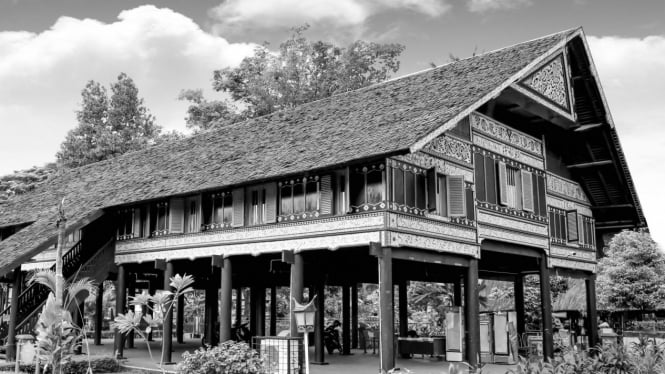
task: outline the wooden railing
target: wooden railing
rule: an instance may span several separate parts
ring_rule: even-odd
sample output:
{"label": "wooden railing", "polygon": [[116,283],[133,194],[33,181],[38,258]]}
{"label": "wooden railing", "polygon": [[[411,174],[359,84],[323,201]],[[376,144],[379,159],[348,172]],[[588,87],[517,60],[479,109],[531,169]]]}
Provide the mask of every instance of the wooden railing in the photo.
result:
{"label": "wooden railing", "polygon": [[[63,277],[67,279],[77,276],[82,266],[95,257],[99,251],[105,249],[109,242],[113,240],[115,230],[108,224],[107,220],[103,217],[90,225],[91,227],[85,231],[83,238],[74,244],[63,256]],[[16,333],[30,333],[37,320],[39,314],[37,312],[46,300],[50,292],[49,288],[41,284],[33,283],[24,290],[19,296],[18,304]],[[11,305],[0,313],[0,340],[4,341],[8,334],[8,326],[10,315]],[[55,264],[50,269],[55,271]]]}

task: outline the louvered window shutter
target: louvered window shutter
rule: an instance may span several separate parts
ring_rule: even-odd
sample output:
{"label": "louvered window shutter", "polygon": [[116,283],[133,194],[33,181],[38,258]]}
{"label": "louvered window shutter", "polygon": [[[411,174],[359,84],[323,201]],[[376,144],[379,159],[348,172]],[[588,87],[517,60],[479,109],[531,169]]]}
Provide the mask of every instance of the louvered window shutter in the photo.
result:
{"label": "louvered window shutter", "polygon": [[474,153],[474,164],[475,178],[476,196],[479,201],[486,201],[485,186],[485,180],[486,176],[485,173],[485,165],[484,156],[480,153]]}
{"label": "louvered window shutter", "polygon": [[507,171],[506,164],[503,162],[499,161],[497,165],[498,165],[498,169],[499,191],[499,203],[503,205],[507,205],[508,203],[507,175]]}
{"label": "louvered window shutter", "polygon": [[141,209],[139,208],[134,208],[133,219],[133,228],[132,237],[135,238],[141,237],[141,228],[142,224],[141,219]]}
{"label": "louvered window shutter", "polygon": [[244,218],[245,214],[244,203],[244,188],[237,188],[232,191],[233,213],[233,222],[232,227],[239,227],[244,225]]}
{"label": "louvered window shutter", "polygon": [[170,209],[169,218],[169,232],[176,234],[184,232],[184,198],[172,198],[169,205]]}
{"label": "louvered window shutter", "polygon": [[567,240],[570,242],[579,241],[578,220],[577,211],[572,210],[570,211],[566,211],[567,235]]}
{"label": "louvered window shutter", "polygon": [[451,217],[462,217],[466,215],[465,208],[465,191],[464,180],[463,176],[447,176],[448,210],[448,215]]}
{"label": "louvered window shutter", "polygon": [[438,200],[436,184],[437,182],[437,174],[435,168],[432,168],[427,171],[427,207],[428,211],[433,212],[437,211],[437,200]]}
{"label": "louvered window shutter", "polygon": [[534,212],[534,203],[533,184],[532,173],[528,171],[523,170],[521,171],[522,177],[522,206],[525,211]]}
{"label": "louvered window shutter", "polygon": [[333,195],[332,180],[332,176],[328,174],[329,175],[323,175],[320,180],[320,214],[324,215],[333,214]]}
{"label": "louvered window shutter", "polygon": [[545,179],[542,175],[537,177],[538,193],[538,198],[540,210],[540,214],[541,216],[545,216],[547,211],[546,192],[546,188]]}
{"label": "louvered window shutter", "polygon": [[265,194],[266,212],[265,223],[271,223],[276,222],[277,212],[277,187],[276,183],[269,183],[265,185]]}
{"label": "louvered window shutter", "polygon": [[471,188],[467,188],[466,191],[466,217],[470,219],[471,220],[475,220],[475,203],[474,198],[473,191]]}

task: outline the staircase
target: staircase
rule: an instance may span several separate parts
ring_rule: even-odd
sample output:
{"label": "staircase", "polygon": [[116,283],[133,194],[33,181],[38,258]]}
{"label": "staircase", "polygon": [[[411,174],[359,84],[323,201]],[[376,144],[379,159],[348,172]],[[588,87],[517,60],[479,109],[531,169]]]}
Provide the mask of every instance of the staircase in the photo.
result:
{"label": "staircase", "polygon": [[[109,271],[114,264],[115,236],[116,229],[113,222],[106,214],[82,228],[82,239],[73,245],[63,256],[63,276],[69,281],[86,277],[90,278],[95,283],[101,282],[106,279]],[[42,308],[50,291],[48,287],[35,283],[26,288],[19,296],[18,305],[16,334],[32,334]],[[11,305],[0,313],[0,339],[4,346],[8,333],[8,328]],[[56,270],[54,265],[50,270]]]}

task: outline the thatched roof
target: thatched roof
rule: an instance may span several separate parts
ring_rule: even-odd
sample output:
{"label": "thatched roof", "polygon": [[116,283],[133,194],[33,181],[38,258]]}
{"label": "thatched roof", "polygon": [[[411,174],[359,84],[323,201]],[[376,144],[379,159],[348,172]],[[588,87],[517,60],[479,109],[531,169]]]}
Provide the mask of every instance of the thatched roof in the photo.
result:
{"label": "thatched roof", "polygon": [[414,145],[453,126],[459,117],[475,109],[517,79],[539,59],[544,58],[562,45],[580,30],[569,30],[357,90],[203,133],[172,143],[154,147],[60,173],[31,192],[11,199],[0,205],[0,227],[29,222],[33,223],[0,243],[0,275],[32,257],[55,240],[56,203],[65,196],[69,223],[83,222],[96,212],[107,207],[219,187],[231,186],[341,165],[368,158],[408,152]]}

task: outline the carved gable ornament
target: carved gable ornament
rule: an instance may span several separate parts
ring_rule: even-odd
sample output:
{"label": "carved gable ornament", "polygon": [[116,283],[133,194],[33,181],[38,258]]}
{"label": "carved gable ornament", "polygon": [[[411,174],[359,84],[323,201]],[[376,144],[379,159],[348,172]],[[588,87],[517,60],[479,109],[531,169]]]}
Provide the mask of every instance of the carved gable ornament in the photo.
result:
{"label": "carved gable ornament", "polygon": [[558,106],[570,111],[568,87],[564,62],[563,55],[559,55],[523,80],[521,84],[526,87],[547,99]]}

